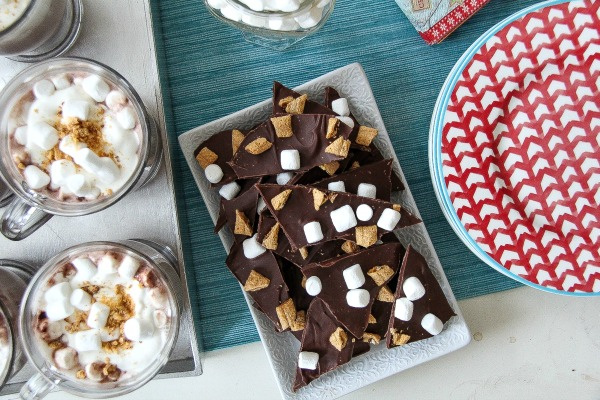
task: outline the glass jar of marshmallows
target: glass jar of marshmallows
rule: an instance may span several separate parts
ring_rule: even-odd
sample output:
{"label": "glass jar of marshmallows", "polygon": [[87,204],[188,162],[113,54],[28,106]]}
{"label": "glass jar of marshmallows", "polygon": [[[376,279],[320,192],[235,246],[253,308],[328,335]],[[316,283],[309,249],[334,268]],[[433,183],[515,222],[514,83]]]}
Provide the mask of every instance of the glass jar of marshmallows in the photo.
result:
{"label": "glass jar of marshmallows", "polygon": [[220,20],[241,30],[247,41],[278,50],[283,50],[321,28],[329,17],[334,8],[335,0],[204,0],[209,11]]}

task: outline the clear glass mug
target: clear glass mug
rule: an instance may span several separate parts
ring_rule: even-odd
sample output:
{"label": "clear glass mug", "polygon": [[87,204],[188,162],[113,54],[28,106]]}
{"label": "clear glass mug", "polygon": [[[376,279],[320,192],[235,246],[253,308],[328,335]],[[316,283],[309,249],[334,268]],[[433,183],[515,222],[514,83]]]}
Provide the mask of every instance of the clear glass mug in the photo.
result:
{"label": "clear glass mug", "polygon": [[12,193],[6,185],[0,178],[0,207],[4,207],[10,200],[12,196]]}
{"label": "clear glass mug", "polygon": [[[287,0],[283,1],[275,0],[205,0],[205,4],[211,14],[220,20],[242,31],[245,39],[250,42],[277,50],[284,50],[300,40],[314,33],[323,26],[333,11],[336,0]],[[283,2],[287,6],[286,11],[272,7]]]}
{"label": "clear glass mug", "polygon": [[[153,242],[139,239],[111,242],[89,242],[66,249],[46,262],[33,278],[25,293],[21,308],[19,323],[22,333],[21,340],[23,348],[28,360],[37,372],[20,390],[20,399],[40,399],[50,391],[57,388],[79,396],[91,398],[108,398],[126,394],[136,390],[152,379],[167,362],[176,342],[179,330],[183,290],[176,266],[176,259],[170,248]],[[155,326],[154,330],[162,339],[162,347],[149,351],[144,347],[141,354],[145,354],[144,367],[139,371],[122,370],[119,378],[115,381],[94,381],[88,376],[83,378],[73,373],[82,366],[76,366],[68,372],[56,365],[56,352],[52,353],[42,336],[40,321],[43,321],[39,306],[45,296],[44,289],[48,287],[48,281],[73,260],[90,255],[91,259],[107,253],[122,261],[128,256],[137,260],[145,271],[152,271],[151,280],[156,287],[163,288],[166,321],[162,327]],[[132,349],[116,353],[115,358],[124,360],[128,357],[138,357],[141,350],[135,350],[135,345],[144,346],[135,343]],[[83,356],[88,360],[98,357],[99,363],[105,360],[101,353],[92,355],[88,352],[79,352],[77,363],[83,363]],[[64,333],[55,341],[63,341],[68,346],[76,346],[76,341]],[[139,365],[143,362],[138,360],[138,364],[129,361],[130,365]],[[77,275],[71,275],[71,282],[77,279]],[[136,296],[130,289],[127,295]],[[114,353],[107,352],[105,357],[110,357]],[[123,325],[117,331],[124,332]],[[119,367],[119,363],[115,361],[114,366]],[[104,290],[101,285],[98,293]],[[137,307],[134,316],[138,317]],[[143,279],[135,277],[140,281],[140,286]]]}
{"label": "clear glass mug", "polygon": [[76,40],[79,33],[83,11],[82,0],[5,0],[4,2],[0,1],[0,12],[4,11],[3,16],[0,16],[0,55],[8,57],[16,61],[33,63],[58,56],[68,50]]}
{"label": "clear glass mug", "polygon": [[[91,60],[79,58],[59,58],[39,63],[24,70],[11,80],[0,93],[0,172],[10,189],[16,196],[4,211],[0,230],[4,236],[11,240],[20,240],[28,236],[45,223],[54,215],[74,217],[98,212],[116,203],[131,190],[138,189],[155,177],[160,167],[162,156],[162,142],[156,125],[148,113],[139,96],[132,86],[119,73],[107,66]],[[108,196],[101,196],[94,200],[84,201],[63,201],[29,187],[10,152],[10,143],[17,127],[11,114],[25,95],[31,91],[34,84],[47,77],[73,72],[97,75],[124,93],[139,120],[140,130],[138,157],[138,162],[130,177],[119,189]]]}
{"label": "clear glass mug", "polygon": [[24,355],[18,338],[20,337],[18,326],[19,307],[28,283],[35,272],[34,268],[26,264],[11,260],[0,259],[0,292],[0,389],[13,376],[22,368],[26,360]]}

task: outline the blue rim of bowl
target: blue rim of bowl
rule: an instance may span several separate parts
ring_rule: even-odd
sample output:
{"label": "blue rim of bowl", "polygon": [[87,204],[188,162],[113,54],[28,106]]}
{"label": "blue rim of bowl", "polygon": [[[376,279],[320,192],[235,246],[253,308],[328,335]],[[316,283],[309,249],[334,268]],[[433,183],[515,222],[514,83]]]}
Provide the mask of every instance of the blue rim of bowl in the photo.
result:
{"label": "blue rim of bowl", "polygon": [[430,129],[429,144],[429,158],[430,172],[432,177],[434,190],[439,203],[446,218],[455,232],[470,250],[484,262],[506,276],[526,285],[546,292],[568,296],[585,297],[593,297],[600,296],[600,292],[571,292],[550,288],[530,281],[510,271],[499,263],[480,247],[469,234],[459,218],[453,206],[448,193],[443,173],[441,157],[441,145],[444,117],[451,95],[459,78],[467,65],[478,51],[497,33],[513,22],[520,19],[530,13],[551,6],[570,2],[570,0],[548,0],[526,8],[510,16],[494,26],[475,41],[456,63],[445,82],[435,105]]}

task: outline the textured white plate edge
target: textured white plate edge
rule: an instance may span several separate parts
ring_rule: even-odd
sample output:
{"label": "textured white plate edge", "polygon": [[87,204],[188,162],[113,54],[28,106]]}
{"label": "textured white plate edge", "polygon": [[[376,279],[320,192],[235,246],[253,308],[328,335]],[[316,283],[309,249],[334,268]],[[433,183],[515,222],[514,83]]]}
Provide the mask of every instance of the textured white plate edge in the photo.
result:
{"label": "textured white plate edge", "polygon": [[[410,242],[416,230],[422,231],[418,237],[424,241],[416,246],[418,250],[426,254],[429,264],[440,283],[447,297],[457,314],[446,326],[445,330],[436,337],[382,352],[375,346],[369,353],[355,358],[337,370],[327,374],[296,393],[291,392],[290,387],[296,371],[281,371],[282,357],[286,358],[285,349],[280,352],[278,342],[287,342],[295,353],[300,346],[290,333],[280,334],[273,331],[270,321],[251,305],[251,299],[244,294],[278,383],[283,399],[316,399],[335,398],[396,373],[464,347],[471,341],[471,335],[445,276],[429,237],[423,224],[406,229],[400,235],[403,242]],[[394,157],[394,168],[406,183],[378,109],[367,78],[361,66],[355,63],[331,72],[298,87],[297,91],[306,92],[330,85],[339,89],[337,78],[351,74],[354,86],[350,89],[360,88],[359,94],[340,91],[342,95],[350,98],[351,108],[360,121],[367,122],[379,130],[378,144],[383,144],[389,155],[382,149],[383,154]],[[216,133],[220,130],[238,128],[249,128],[255,123],[269,115],[272,100],[267,100],[189,131],[179,136],[180,145],[213,221],[216,221],[218,209],[214,210],[209,206],[213,203],[209,190],[203,190],[207,185],[203,172],[196,162],[193,152],[202,141],[206,139],[206,132]],[[361,118],[361,109],[354,109],[352,98],[358,96],[370,104],[370,112]],[[399,198],[401,202],[408,205],[412,212],[419,215],[408,186]],[[379,364],[376,355],[387,354],[386,370],[372,371]],[[234,119],[254,113],[258,121],[246,121],[243,127]],[[220,236],[227,251],[231,242],[230,234],[221,231]],[[345,375],[346,380],[337,385],[333,382],[335,375]],[[311,93],[317,98],[322,97],[321,93]],[[345,376],[337,376],[338,380],[342,380]]]}

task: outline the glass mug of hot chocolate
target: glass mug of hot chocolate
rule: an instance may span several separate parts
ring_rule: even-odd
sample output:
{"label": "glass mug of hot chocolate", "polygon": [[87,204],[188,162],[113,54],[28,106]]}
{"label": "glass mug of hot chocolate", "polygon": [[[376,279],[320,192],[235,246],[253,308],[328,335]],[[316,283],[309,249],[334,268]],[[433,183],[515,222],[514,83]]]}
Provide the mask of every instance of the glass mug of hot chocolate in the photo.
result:
{"label": "glass mug of hot chocolate", "polygon": [[0,93],[0,173],[10,188],[17,196],[7,207],[2,218],[1,232],[10,240],[19,240],[29,235],[54,215],[77,216],[89,214],[105,209],[119,200],[132,189],[138,188],[154,177],[160,165],[162,153],[161,139],[154,123],[148,114],[139,96],[127,81],[115,71],[97,62],[76,58],[63,58],[42,62],[25,70],[10,81]]}
{"label": "glass mug of hot chocolate", "polygon": [[0,207],[4,207],[10,200],[12,195],[12,193],[6,185],[0,178]]}
{"label": "glass mug of hot chocolate", "polygon": [[12,378],[23,366],[26,360],[19,341],[20,336],[18,327],[19,307],[24,293],[29,282],[35,271],[32,267],[26,264],[11,260],[0,259],[0,298],[0,388]]}
{"label": "glass mug of hot chocolate", "polygon": [[22,388],[20,394],[22,399],[40,399],[55,387],[83,397],[104,398],[126,394],[142,386],[155,376],[166,363],[176,341],[179,326],[182,286],[174,264],[175,260],[170,249],[152,242],[137,240],[127,240],[119,242],[92,242],[75,246],[64,251],[49,260],[34,277],[26,292],[21,306],[20,323],[24,353],[37,372]]}
{"label": "glass mug of hot chocolate", "polygon": [[58,56],[68,50],[76,40],[79,32],[83,10],[81,0],[0,0],[0,56],[7,56],[15,61],[28,62],[36,62]]}

